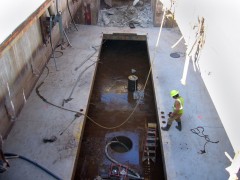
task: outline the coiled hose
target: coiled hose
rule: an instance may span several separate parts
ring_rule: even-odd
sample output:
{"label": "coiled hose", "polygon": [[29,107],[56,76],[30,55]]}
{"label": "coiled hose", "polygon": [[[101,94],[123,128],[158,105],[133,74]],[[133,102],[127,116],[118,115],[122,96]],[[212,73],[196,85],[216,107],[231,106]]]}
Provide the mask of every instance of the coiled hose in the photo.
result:
{"label": "coiled hose", "polygon": [[132,169],[131,169],[125,165],[124,165],[112,158],[110,156],[108,153],[108,148],[111,144],[116,143],[123,145],[125,148],[125,144],[119,141],[110,141],[105,147],[105,153],[108,159],[116,164],[117,164],[127,169],[129,170],[127,171],[129,171],[133,174],[129,174],[129,173],[126,175],[134,179],[145,179],[141,177],[140,176],[140,175]]}

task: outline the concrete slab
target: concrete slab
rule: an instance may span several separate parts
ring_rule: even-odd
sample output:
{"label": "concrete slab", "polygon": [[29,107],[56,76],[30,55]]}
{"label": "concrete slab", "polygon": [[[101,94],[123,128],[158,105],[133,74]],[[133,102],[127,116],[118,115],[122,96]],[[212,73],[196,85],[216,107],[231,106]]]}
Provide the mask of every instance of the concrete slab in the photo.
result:
{"label": "concrete slab", "polygon": [[[99,49],[102,39],[103,33],[135,33],[148,36],[149,53],[153,64],[153,80],[160,126],[166,126],[161,122],[166,119],[161,118],[161,111],[165,112],[165,116],[170,112],[173,101],[169,95],[170,90],[177,88],[185,99],[185,113],[183,116],[183,129],[180,133],[174,126],[167,132],[161,132],[159,135],[162,141],[163,154],[166,168],[167,179],[228,179],[228,174],[225,168],[229,166],[230,162],[224,154],[225,150],[233,157],[234,153],[228,138],[217,113],[205,87],[201,79],[201,75],[193,70],[190,62],[186,86],[182,85],[180,81],[184,66],[185,58],[184,54],[186,50],[183,42],[174,49],[170,47],[182,36],[177,29],[163,29],[160,40],[159,48],[155,48],[159,28],[138,29],[122,28],[106,28],[94,26],[89,26],[79,25],[79,31],[68,34],[70,40],[73,47],[65,49],[62,56],[57,59],[57,64],[59,71],[55,70],[53,59],[48,62],[49,72],[48,77],[46,68],[38,81],[37,86],[44,80],[44,84],[39,89],[40,93],[49,101],[59,106],[63,104],[63,99],[67,99],[77,79],[79,79],[72,97],[78,97],[64,104],[64,107],[78,111],[82,109],[83,114],[86,111],[93,81],[95,72],[96,62],[99,56],[91,46],[95,46]],[[69,112],[49,105],[42,101],[37,95],[34,88],[34,90],[26,103],[4,145],[4,151],[22,155],[38,163],[51,171],[63,179],[71,179],[77,154],[79,144],[84,126],[84,118],[82,115],[74,121],[75,113]],[[0,175],[0,179],[52,179],[49,175],[34,166],[19,159],[10,160],[11,168],[5,173]],[[202,150],[206,141],[204,138],[196,135],[190,130],[200,126],[204,127],[204,133],[212,141],[219,141],[219,143],[207,143],[206,147],[206,153],[202,154],[198,153]],[[52,143],[43,143],[43,138],[50,138],[55,135],[58,139]],[[180,52],[181,58],[171,58],[169,54],[173,52]],[[66,131],[60,135],[72,121],[73,122]],[[84,62],[91,54],[92,56],[88,61]],[[84,73],[80,72],[88,68]]]}

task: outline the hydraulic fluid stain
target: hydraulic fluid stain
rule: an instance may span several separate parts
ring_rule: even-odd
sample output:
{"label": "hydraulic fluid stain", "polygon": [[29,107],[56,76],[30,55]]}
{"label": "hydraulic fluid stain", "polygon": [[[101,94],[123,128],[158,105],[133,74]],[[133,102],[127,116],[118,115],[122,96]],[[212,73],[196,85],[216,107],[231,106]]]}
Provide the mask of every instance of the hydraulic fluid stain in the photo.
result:
{"label": "hydraulic fluid stain", "polygon": [[[110,128],[123,124],[122,126],[112,129],[102,128],[87,120],[86,121],[78,162],[76,169],[75,180],[90,179],[92,180],[98,176],[103,176],[105,177],[109,175],[109,169],[112,163],[105,155],[105,146],[116,136],[125,136],[131,139],[132,143],[132,149],[125,153],[120,153],[113,151],[110,147],[108,150],[110,156],[133,169],[143,177],[145,176],[145,165],[142,161],[143,150],[146,136],[146,131],[147,123],[156,123],[157,121],[155,102],[152,84],[150,76],[144,92],[144,96],[131,117],[125,123],[125,121],[133,111],[138,101],[137,99],[134,99],[134,92],[128,92],[128,77],[133,74],[138,77],[138,90],[143,89],[149,70],[149,60],[146,41],[130,41],[106,40],[102,46],[93,88],[89,104],[88,115],[90,117],[103,126]],[[161,149],[158,141],[156,160],[151,167],[151,174],[144,178],[153,179],[164,179],[164,175],[161,154]]]}

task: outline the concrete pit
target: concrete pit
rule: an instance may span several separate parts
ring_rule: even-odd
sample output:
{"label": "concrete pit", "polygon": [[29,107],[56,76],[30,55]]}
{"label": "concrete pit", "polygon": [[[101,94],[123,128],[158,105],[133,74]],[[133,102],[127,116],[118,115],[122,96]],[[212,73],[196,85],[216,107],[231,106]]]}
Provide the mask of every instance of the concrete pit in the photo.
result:
{"label": "concrete pit", "polygon": [[[136,35],[134,40],[127,40],[121,37],[122,40],[118,40],[114,34],[114,40],[105,39],[103,40],[93,87],[88,109],[88,116],[96,122],[94,123],[87,119],[86,120],[82,142],[75,175],[75,180],[80,179],[93,179],[103,174],[107,176],[112,162],[106,158],[105,147],[108,142],[118,140],[124,143],[128,147],[128,151],[124,152],[117,152],[127,150],[117,143],[108,148],[109,155],[116,160],[136,171],[142,177],[153,179],[164,179],[164,169],[162,161],[161,149],[159,141],[157,141],[156,158],[156,162],[151,164],[151,173],[146,174],[145,165],[142,161],[143,151],[145,144],[147,129],[147,123],[157,123],[157,118],[155,104],[155,96],[153,91],[152,78],[149,78],[141,100],[134,98],[134,92],[128,91],[128,77],[133,74],[138,77],[138,90],[142,90],[146,81],[150,67],[149,57],[146,40],[138,40]],[[131,35],[129,39],[134,39]],[[95,124],[101,124],[101,127]],[[130,115],[134,110],[134,114]],[[136,106],[139,100],[138,106]]]}
{"label": "concrete pit", "polygon": [[131,150],[133,145],[132,141],[127,137],[125,136],[118,136],[113,138],[112,137],[111,141],[115,141],[117,143],[112,143],[110,146],[110,148],[114,151],[118,153],[123,153],[127,152]]}

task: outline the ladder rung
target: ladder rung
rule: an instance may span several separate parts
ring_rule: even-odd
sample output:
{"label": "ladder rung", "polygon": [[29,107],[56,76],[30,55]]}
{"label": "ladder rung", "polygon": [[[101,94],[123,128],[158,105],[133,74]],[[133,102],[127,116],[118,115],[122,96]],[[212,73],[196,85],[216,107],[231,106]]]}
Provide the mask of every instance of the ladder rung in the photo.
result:
{"label": "ladder rung", "polygon": [[150,159],[154,161],[155,163],[156,158],[152,156],[144,156],[142,159],[142,161],[144,161],[148,159]]}
{"label": "ladder rung", "polygon": [[154,143],[146,143],[146,146],[152,147],[156,147],[156,144]]}
{"label": "ladder rung", "polygon": [[155,158],[155,156],[151,155],[153,156],[150,155],[148,156],[144,156],[144,158],[151,159],[151,158]]}
{"label": "ladder rung", "polygon": [[154,134],[155,135],[156,134],[155,131],[149,131],[148,129],[148,134]]}
{"label": "ladder rung", "polygon": [[148,123],[148,127],[152,128],[156,128],[157,126],[157,124],[155,123]]}
{"label": "ladder rung", "polygon": [[149,136],[147,138],[148,141],[155,141],[157,139],[155,137]]}
{"label": "ladder rung", "polygon": [[155,150],[146,150],[143,152],[148,153],[156,153]]}

